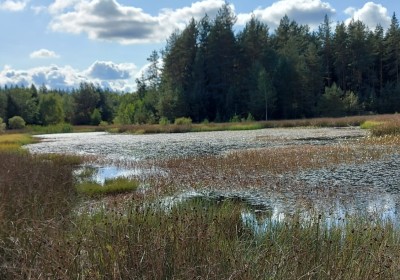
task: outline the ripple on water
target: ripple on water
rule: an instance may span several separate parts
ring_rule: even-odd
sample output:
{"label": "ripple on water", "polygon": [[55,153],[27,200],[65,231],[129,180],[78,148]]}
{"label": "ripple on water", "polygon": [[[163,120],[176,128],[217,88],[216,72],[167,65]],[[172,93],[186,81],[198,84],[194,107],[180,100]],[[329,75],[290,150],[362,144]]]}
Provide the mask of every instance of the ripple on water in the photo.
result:
{"label": "ripple on water", "polygon": [[[336,143],[345,139],[364,136],[366,132],[358,129],[333,129],[329,128],[317,129],[297,128],[299,129],[269,129],[250,131],[234,131],[178,134],[138,135],[112,134],[102,132],[96,133],[79,133],[44,135],[37,136],[44,141],[26,146],[31,153],[56,153],[93,155],[99,158],[99,162],[94,162],[97,169],[93,179],[99,182],[118,176],[135,176],[139,173],[143,174],[160,171],[154,170],[127,168],[145,160],[204,155],[219,155],[228,151],[289,145],[295,145]],[[332,217],[332,221],[348,213],[362,212],[379,215],[384,218],[391,218],[397,215],[399,206],[400,172],[400,155],[393,155],[382,160],[356,165],[340,165],[333,169],[321,169],[301,172],[292,178],[309,186],[311,195],[301,194],[296,193],[292,194],[265,192],[267,193],[235,193],[223,192],[219,194],[202,193],[201,195],[214,197],[218,195],[225,197],[237,196],[246,201],[256,210],[272,213],[273,220],[278,220],[284,216],[297,211],[306,213],[318,211]],[[335,194],[325,198],[320,195],[316,194],[315,187],[322,188],[330,187],[335,189]],[[304,204],[304,197],[311,201]],[[126,166],[121,168],[116,166]]]}

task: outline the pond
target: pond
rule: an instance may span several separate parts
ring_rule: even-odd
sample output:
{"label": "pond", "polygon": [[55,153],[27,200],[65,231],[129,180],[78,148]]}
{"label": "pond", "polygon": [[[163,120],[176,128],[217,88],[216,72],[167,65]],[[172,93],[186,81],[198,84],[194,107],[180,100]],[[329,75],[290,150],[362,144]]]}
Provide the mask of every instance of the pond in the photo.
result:
{"label": "pond", "polygon": [[[142,163],[166,159],[187,158],[202,156],[220,156],[233,151],[304,145],[330,145],[347,141],[356,141],[366,136],[367,132],[356,128],[291,128],[289,129],[269,129],[246,131],[203,132],[195,133],[141,135],[113,134],[103,132],[38,135],[42,142],[25,146],[32,153],[49,153],[76,154],[91,157],[88,166],[94,169],[92,180],[102,183],[107,179],[121,176],[128,177],[143,176],[168,176],[168,170],[163,170],[157,166],[143,167]],[[333,168],[323,168],[280,175],[280,184],[292,184],[292,182],[299,182],[306,187],[299,190],[281,191],[270,189],[230,190],[220,188],[193,191],[190,185],[171,196],[162,198],[165,203],[174,203],[197,196],[214,199],[236,198],[246,202],[255,210],[268,214],[268,220],[279,221],[289,214],[300,211],[305,217],[317,212],[323,214],[330,223],[356,213],[363,213],[383,219],[398,220],[398,212],[400,208],[400,157],[398,152],[385,157],[360,164],[342,164]],[[259,228],[266,226],[262,221],[255,221],[254,212],[244,212],[242,217]]]}

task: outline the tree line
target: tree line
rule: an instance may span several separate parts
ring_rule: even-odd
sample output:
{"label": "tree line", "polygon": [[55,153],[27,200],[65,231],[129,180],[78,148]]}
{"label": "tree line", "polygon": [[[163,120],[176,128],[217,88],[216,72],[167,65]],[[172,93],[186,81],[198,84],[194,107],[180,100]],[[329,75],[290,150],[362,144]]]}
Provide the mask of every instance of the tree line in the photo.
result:
{"label": "tree line", "polygon": [[302,118],[351,115],[369,113],[392,113],[400,111],[400,29],[398,20],[394,13],[388,30],[379,25],[372,31],[362,21],[354,20],[347,24],[343,22],[334,25],[327,15],[316,31],[310,31],[309,26],[299,24],[285,16],[273,33],[266,24],[252,16],[241,31],[235,33],[234,26],[236,19],[229,5],[224,5],[212,20],[207,15],[198,21],[191,20],[184,30],[171,34],[163,51],[153,51],[148,59],[149,67],[137,81],[137,92],[120,94],[101,88],[89,83],[82,83],[78,89],[68,92],[34,88],[13,87],[0,89],[0,117],[6,120],[15,115],[21,116],[27,123],[47,125],[63,121],[75,124],[97,124],[103,121],[124,124],[156,123],[183,117],[191,118],[194,122],[211,121],[219,122],[247,118],[259,120]]}

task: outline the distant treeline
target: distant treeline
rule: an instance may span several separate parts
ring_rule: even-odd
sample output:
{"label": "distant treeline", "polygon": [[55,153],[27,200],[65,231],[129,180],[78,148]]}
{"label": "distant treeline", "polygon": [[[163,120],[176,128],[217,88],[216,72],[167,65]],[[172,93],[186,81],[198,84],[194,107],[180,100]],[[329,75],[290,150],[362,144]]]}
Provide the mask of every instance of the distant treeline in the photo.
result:
{"label": "distant treeline", "polygon": [[211,121],[224,121],[243,119],[284,119],[351,115],[369,113],[393,113],[400,110],[400,29],[398,20],[394,13],[389,27],[386,31],[379,25],[371,31],[362,21],[332,24],[327,16],[317,30],[312,32],[308,26],[299,24],[285,16],[272,34],[267,25],[253,17],[237,35],[233,29],[236,19],[229,6],[224,5],[213,20],[206,16],[199,21],[191,20],[184,30],[173,33],[167,41],[165,49],[160,52],[154,51],[148,59],[150,65],[141,78],[137,80],[137,91],[133,93],[118,94],[87,83],[81,84],[80,88],[71,92],[49,91],[44,87],[37,89],[33,86],[29,88],[14,87],[0,89],[0,117],[6,120],[16,115],[23,117],[26,122],[32,124],[50,124],[64,121],[76,124],[97,124],[103,121],[125,124],[138,123],[154,123],[189,116],[194,122]]}

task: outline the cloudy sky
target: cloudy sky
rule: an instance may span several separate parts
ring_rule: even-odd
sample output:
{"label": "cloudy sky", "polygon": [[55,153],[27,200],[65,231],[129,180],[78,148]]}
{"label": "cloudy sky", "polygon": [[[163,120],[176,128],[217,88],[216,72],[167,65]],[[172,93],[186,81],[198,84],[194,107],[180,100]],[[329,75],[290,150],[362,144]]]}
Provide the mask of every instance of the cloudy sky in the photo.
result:
{"label": "cloudy sky", "polygon": [[[130,1],[122,0],[0,0],[0,85],[11,84],[26,85],[35,84],[39,86],[44,84],[52,88],[73,88],[83,81],[90,81],[115,90],[132,91],[135,86],[134,80],[146,64],[146,59],[153,50],[161,50],[169,34],[177,29],[182,29],[191,18],[199,19],[206,14],[213,17],[224,2],[223,0],[200,0],[196,1],[182,0],[165,0],[161,1],[143,0]],[[394,12],[398,15],[400,11],[398,0],[378,0],[374,2],[354,0],[257,0],[247,1],[229,0],[237,17],[236,30],[240,30],[249,18],[253,14],[274,30],[282,17],[286,14],[299,23],[308,24],[313,28],[317,27],[323,20],[325,14],[329,15],[333,22],[360,19],[372,29],[379,23],[386,29],[390,23],[390,19]]]}

